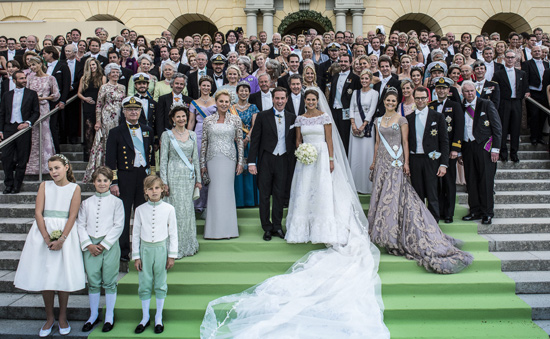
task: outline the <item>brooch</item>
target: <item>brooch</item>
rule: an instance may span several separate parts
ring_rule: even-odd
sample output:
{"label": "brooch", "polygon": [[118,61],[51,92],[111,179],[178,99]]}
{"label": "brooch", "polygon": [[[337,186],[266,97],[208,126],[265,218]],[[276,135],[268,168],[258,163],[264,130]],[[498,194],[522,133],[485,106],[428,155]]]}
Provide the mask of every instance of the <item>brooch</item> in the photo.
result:
{"label": "brooch", "polygon": [[397,167],[398,168],[402,166],[404,164],[399,160],[395,160],[390,164],[394,167]]}
{"label": "brooch", "polygon": [[486,120],[484,123],[485,126],[489,126],[490,124],[489,120]]}
{"label": "brooch", "polygon": [[395,144],[392,148],[396,153],[399,149],[400,148],[396,145]]}
{"label": "brooch", "polygon": [[438,132],[437,129],[432,129],[431,132],[430,132],[432,136],[436,136]]}
{"label": "brooch", "polygon": [[450,123],[452,120],[451,116],[447,116],[445,120],[446,120],[447,123]]}
{"label": "brooch", "polygon": [[397,130],[399,130],[399,125],[397,123],[393,123],[395,124],[392,124],[392,129]]}
{"label": "brooch", "polygon": [[450,126],[448,126],[448,130],[447,128],[448,132],[450,132],[452,131],[452,127]]}

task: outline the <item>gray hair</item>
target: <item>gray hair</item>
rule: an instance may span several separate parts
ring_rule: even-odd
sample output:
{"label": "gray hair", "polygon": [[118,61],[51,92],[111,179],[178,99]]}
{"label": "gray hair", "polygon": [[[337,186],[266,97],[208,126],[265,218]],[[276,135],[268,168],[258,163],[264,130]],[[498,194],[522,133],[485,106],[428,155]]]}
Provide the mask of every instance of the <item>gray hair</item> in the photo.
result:
{"label": "gray hair", "polygon": [[251,59],[247,56],[239,56],[237,60],[238,64],[239,62],[243,64],[244,64],[249,74],[252,70],[252,68]]}
{"label": "gray hair", "polygon": [[164,72],[166,66],[168,66],[172,67],[174,71],[178,71],[177,70],[176,64],[173,61],[169,60],[168,60],[164,62],[161,67],[161,71]]}
{"label": "gray hair", "polygon": [[432,50],[430,54],[432,59],[433,60],[437,54],[439,54],[443,56],[444,56],[444,54],[443,50],[439,49],[436,49]]}
{"label": "gray hair", "polygon": [[177,72],[176,72],[170,81],[170,85],[173,86],[173,84],[176,78],[183,78],[186,84],[187,84],[187,80],[188,78],[185,74]]}
{"label": "gray hair", "polygon": [[462,88],[464,88],[466,86],[470,86],[470,87],[475,89],[475,85],[473,81],[469,80],[464,80],[462,84]]}
{"label": "gray hair", "polygon": [[75,54],[78,50],[77,46],[75,46],[75,45],[71,43],[72,44],[68,44],[64,47],[67,48],[67,47],[70,48]]}
{"label": "gray hair", "polygon": [[233,55],[239,56],[238,55],[238,53],[234,51],[230,51],[229,53],[228,51],[227,58],[228,58]]}
{"label": "gray hair", "polygon": [[121,66],[117,64],[113,63],[109,63],[109,64],[105,66],[104,73],[106,77],[107,75],[107,78],[112,71],[113,70],[118,70],[120,73],[121,69]]}
{"label": "gray hair", "polygon": [[266,63],[266,68],[269,69],[274,69],[274,72],[273,77],[276,79],[278,79],[280,75],[281,71],[280,68],[280,64],[277,60],[273,59],[269,59]]}
{"label": "gray hair", "polygon": [[270,81],[271,79],[268,73],[262,73],[258,75],[257,74],[257,78],[259,81],[262,76],[267,76],[269,79]]}
{"label": "gray hair", "polygon": [[140,65],[143,59],[144,59],[148,60],[152,65],[153,61],[152,59],[149,55],[145,53],[143,54],[138,58],[139,59],[137,61]]}
{"label": "gray hair", "polygon": [[279,33],[274,33],[272,36],[272,38],[276,36],[279,36],[277,37],[281,38],[281,34]]}

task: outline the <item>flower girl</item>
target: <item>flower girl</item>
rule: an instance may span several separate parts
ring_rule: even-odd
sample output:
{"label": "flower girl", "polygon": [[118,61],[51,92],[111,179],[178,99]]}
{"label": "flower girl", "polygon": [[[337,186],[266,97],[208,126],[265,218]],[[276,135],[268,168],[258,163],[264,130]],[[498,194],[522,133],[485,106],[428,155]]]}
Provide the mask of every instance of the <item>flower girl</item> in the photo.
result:
{"label": "flower girl", "polygon": [[101,287],[105,289],[106,311],[102,332],[108,332],[114,327],[114,309],[116,300],[117,284],[121,253],[118,240],[123,231],[125,214],[122,200],[110,194],[110,185],[113,179],[113,171],[107,167],[101,166],[92,173],[92,180],[96,191],[94,195],[82,202],[78,216],[77,223],[80,245],[82,250],[88,283],[90,310],[90,317],[81,330],[88,333],[99,321],[98,311],[100,298]]}
{"label": "flower girl", "polygon": [[152,293],[154,289],[156,300],[155,333],[162,333],[164,329],[162,318],[163,307],[167,292],[167,270],[174,266],[174,260],[178,254],[178,247],[177,224],[175,210],[173,206],[161,200],[164,195],[164,183],[157,175],[150,175],[144,179],[144,189],[147,202],[137,207],[135,213],[133,227],[132,250],[132,260],[135,260],[135,267],[139,274],[139,284],[138,293],[142,303],[143,318],[134,333],[142,333],[150,323],[149,309]]}
{"label": "flower girl", "polygon": [[55,320],[54,315],[54,303],[55,291],[58,291],[59,307],[59,334],[64,335],[70,334],[71,328],[67,320],[67,308],[69,292],[81,290],[85,287],[85,276],[77,229],[73,229],[81,201],[81,189],[75,182],[71,166],[68,160],[64,155],[56,154],[48,160],[49,173],[54,180],[41,183],[37,195],[35,211],[35,221],[27,237],[15,276],[14,283],[17,288],[30,291],[42,291],[46,314],[46,321],[39,333],[40,338],[51,335]]}

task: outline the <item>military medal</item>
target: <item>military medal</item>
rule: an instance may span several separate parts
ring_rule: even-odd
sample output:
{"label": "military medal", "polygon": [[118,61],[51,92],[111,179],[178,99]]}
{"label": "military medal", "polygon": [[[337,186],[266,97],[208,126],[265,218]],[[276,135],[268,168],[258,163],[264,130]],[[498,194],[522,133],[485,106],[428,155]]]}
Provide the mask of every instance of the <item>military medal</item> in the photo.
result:
{"label": "military medal", "polygon": [[436,136],[438,132],[437,131],[436,129],[432,129],[431,131],[431,135],[434,136]]}
{"label": "military medal", "polygon": [[490,124],[490,123],[487,119],[484,123],[485,126],[489,126]]}

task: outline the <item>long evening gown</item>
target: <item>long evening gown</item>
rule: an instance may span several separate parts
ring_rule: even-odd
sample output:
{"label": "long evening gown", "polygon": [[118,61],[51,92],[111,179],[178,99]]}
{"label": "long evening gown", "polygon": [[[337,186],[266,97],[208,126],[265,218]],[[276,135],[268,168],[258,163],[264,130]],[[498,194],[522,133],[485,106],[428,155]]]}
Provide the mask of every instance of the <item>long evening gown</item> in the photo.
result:
{"label": "long evening gown", "polygon": [[163,182],[169,186],[170,191],[170,195],[163,199],[175,208],[178,227],[178,253],[177,258],[194,255],[199,250],[199,244],[197,239],[196,222],[192,197],[196,179],[200,183],[199,156],[196,140],[196,135],[194,131],[189,131],[190,135],[188,140],[184,142],[176,140],[183,153],[194,167],[194,171],[195,177],[192,176],[190,170],[185,164],[172,144],[168,132],[164,132],[161,137],[160,175]]}
{"label": "long evening gown", "polygon": [[106,144],[109,132],[113,128],[119,125],[121,114],[122,101],[125,96],[125,87],[119,84],[115,85],[107,83],[100,88],[96,105],[96,121],[101,121],[101,138],[96,134],[93,145],[90,151],[90,157],[83,180],[84,183],[90,181],[93,173],[98,167],[105,165],[106,148]]}
{"label": "long evening gown", "polygon": [[[459,272],[471,264],[473,260],[472,255],[456,248],[461,242],[443,233],[432,215],[416,193],[403,171],[404,158],[402,154],[401,125],[408,123],[405,117],[400,116],[398,122],[389,127],[383,127],[380,123],[380,118],[375,122],[380,138],[374,172],[373,188],[368,215],[369,231],[372,241],[379,246],[385,248],[391,254],[414,260],[431,272],[447,274]],[[396,153],[392,157],[387,148]],[[383,138],[387,141],[388,147],[384,145]]]}
{"label": "long evening gown", "polygon": [[[235,185],[236,207],[246,207],[257,206],[259,203],[259,194],[256,177],[255,175],[251,175],[246,167],[242,174],[235,177]],[[252,103],[246,110],[242,111],[236,109],[245,127],[250,131],[253,115],[259,112],[258,108]],[[244,157],[247,158],[250,147],[250,143],[248,143],[244,150]],[[246,138],[246,133],[242,130],[242,138]],[[246,161],[245,161],[245,168],[247,163]]]}
{"label": "long evening gown", "polygon": [[[201,151],[202,136],[203,132],[203,125],[204,119],[194,106],[193,104],[190,104],[189,107],[190,112],[195,114],[195,119],[196,121],[194,130],[197,138],[198,155]],[[208,185],[203,185],[200,191],[200,198],[194,201],[195,209],[201,212],[207,207]],[[207,117],[215,113],[216,111],[216,105],[213,105],[206,107],[200,105],[198,100],[194,100],[201,109],[206,116]]]}
{"label": "long evening gown", "polygon": [[[39,156],[42,157],[42,173],[48,173],[48,159],[55,154],[52,136],[49,123],[50,117],[41,122],[42,128],[42,153],[40,154],[39,136],[40,132],[38,127],[32,129],[31,150],[28,165],[27,163],[26,174],[39,174]],[[60,97],[60,94],[57,83],[54,77],[49,75],[38,77],[34,74],[29,74],[27,82],[27,87],[32,90],[36,91],[39,97],[44,97],[53,96],[53,101],[57,101]],[[41,100],[39,103],[40,117],[45,115],[50,111],[49,100]]]}
{"label": "long evening gown", "polygon": [[[84,123],[84,153],[89,155],[90,150],[92,149],[93,143],[95,136],[95,131],[94,127],[96,120],[96,113],[95,115],[96,104],[91,104],[90,104],[82,100],[82,107]],[[98,96],[99,92],[99,87],[96,86],[93,81],[90,81],[88,87],[81,93],[85,97],[90,97],[97,103]]]}

